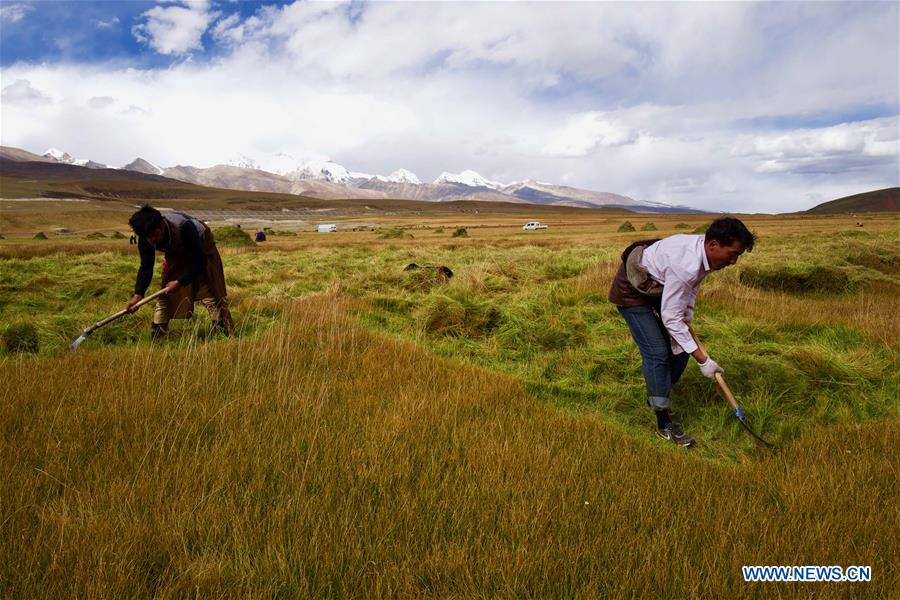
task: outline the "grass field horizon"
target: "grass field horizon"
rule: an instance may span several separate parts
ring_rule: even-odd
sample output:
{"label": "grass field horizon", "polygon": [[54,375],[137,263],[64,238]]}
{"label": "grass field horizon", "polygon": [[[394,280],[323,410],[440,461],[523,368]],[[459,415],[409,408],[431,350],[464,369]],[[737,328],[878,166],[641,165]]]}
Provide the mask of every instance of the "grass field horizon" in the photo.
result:
{"label": "grass field horizon", "polygon": [[[672,398],[698,448],[686,452],[653,437],[637,351],[622,320],[605,298],[621,249],[635,239],[691,232],[711,219],[706,215],[550,214],[548,231],[522,232],[520,214],[379,216],[369,227],[329,234],[277,230],[263,245],[221,248],[239,336],[209,340],[207,315],[174,324],[171,339],[156,345],[148,341],[148,309],[98,331],[74,354],[65,349],[84,327],[121,308],[133,284],[138,257],[126,240],[83,239],[91,231],[123,231],[118,209],[91,220],[88,208],[62,204],[55,216],[24,202],[0,226],[18,235],[0,242],[0,315],[5,326],[26,321],[39,332],[39,353],[0,355],[0,425],[4,432],[0,524],[0,596],[253,595],[391,597],[801,596],[815,595],[888,597],[897,585],[897,470],[892,441],[900,431],[898,366],[900,263],[896,215],[745,217],[760,238],[754,251],[702,284],[695,328],[760,431],[779,445],[775,453],[761,448],[739,428],[724,402],[692,362]],[[861,584],[744,584],[739,567],[758,564],[872,565],[873,581]],[[33,228],[66,227],[73,235],[33,241]],[[451,267],[449,281],[427,270],[403,271],[411,263]],[[638,231],[617,233],[625,219]]]}

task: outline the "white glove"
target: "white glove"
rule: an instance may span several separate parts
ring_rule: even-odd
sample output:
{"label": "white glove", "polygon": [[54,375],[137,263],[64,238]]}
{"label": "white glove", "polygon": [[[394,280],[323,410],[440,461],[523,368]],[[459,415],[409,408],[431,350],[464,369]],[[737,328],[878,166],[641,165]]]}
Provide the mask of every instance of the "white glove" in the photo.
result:
{"label": "white glove", "polygon": [[715,373],[724,373],[724,369],[721,368],[712,358],[708,356],[706,361],[698,365],[701,371],[704,376],[711,379],[715,379]]}

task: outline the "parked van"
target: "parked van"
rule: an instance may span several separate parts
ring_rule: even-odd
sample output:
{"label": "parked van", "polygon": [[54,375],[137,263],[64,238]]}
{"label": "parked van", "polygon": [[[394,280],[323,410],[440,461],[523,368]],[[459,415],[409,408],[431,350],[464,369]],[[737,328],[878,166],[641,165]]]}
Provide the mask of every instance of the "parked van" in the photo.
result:
{"label": "parked van", "polygon": [[318,224],[318,233],[327,232],[336,232],[337,228],[336,224]]}
{"label": "parked van", "polygon": [[523,230],[530,230],[547,229],[548,225],[535,221],[533,222],[528,222],[523,226]]}

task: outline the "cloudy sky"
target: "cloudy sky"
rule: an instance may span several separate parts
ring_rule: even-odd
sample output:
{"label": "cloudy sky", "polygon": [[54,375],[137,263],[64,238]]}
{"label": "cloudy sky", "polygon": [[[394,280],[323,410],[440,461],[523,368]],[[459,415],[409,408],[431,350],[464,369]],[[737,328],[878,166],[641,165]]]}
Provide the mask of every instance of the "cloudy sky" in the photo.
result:
{"label": "cloudy sky", "polygon": [[139,156],[161,165],[211,166],[247,155],[265,166],[282,154],[301,159],[328,158],[354,171],[387,174],[402,166],[431,181],[443,171],[476,170],[487,178],[504,182],[533,179],[712,210],[743,212],[779,212],[801,209],[844,195],[900,185],[900,22],[897,2],[633,3],[232,2],[0,1],[0,143],[40,153],[53,146],[79,157],[120,166]]}

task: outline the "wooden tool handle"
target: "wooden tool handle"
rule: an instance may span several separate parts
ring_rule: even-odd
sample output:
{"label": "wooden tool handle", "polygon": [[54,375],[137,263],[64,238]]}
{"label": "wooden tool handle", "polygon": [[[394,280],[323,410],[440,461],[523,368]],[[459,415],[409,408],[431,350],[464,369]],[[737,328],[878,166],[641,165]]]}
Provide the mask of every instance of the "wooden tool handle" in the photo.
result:
{"label": "wooden tool handle", "polygon": [[[105,318],[86,329],[84,333],[87,334],[129,313],[128,309],[123,309],[118,312]],[[167,292],[166,288],[163,288],[154,293],[141,299],[133,308],[136,309]]]}
{"label": "wooden tool handle", "polygon": [[[717,372],[715,375],[715,381],[716,381],[734,410],[742,415],[743,412],[726,382],[722,374]],[[700,349],[707,357],[707,359],[711,358],[690,326],[689,331]]]}
{"label": "wooden tool handle", "polygon": [[729,387],[725,381],[722,373],[716,373],[715,376],[716,381],[719,385],[732,407],[736,410],[741,409],[735,398]]}

